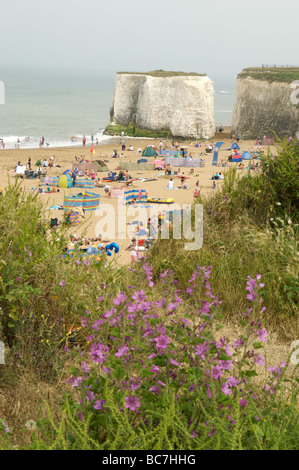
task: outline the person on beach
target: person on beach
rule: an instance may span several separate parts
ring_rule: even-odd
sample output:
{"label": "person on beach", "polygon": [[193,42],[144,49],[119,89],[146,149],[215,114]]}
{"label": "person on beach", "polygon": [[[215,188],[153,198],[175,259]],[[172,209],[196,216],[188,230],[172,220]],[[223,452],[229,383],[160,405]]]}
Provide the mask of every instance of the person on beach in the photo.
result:
{"label": "person on beach", "polygon": [[168,183],[168,189],[173,189],[174,187],[174,183],[172,177]]}
{"label": "person on beach", "polygon": [[134,264],[136,263],[138,259],[138,255],[136,249],[137,251],[137,242],[133,242],[131,247],[130,249],[131,259],[131,263]]}
{"label": "person on beach", "polygon": [[185,177],[184,172],[183,172],[180,179],[181,181],[181,187],[182,189],[185,179]]}

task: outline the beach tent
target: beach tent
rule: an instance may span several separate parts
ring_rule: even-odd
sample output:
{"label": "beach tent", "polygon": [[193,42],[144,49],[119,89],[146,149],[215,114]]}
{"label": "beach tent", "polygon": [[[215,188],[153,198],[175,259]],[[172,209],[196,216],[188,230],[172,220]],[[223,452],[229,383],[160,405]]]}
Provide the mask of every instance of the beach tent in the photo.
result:
{"label": "beach tent", "polygon": [[145,148],[142,153],[142,156],[146,157],[150,157],[159,156],[159,154],[155,149],[153,146],[149,146]]}
{"label": "beach tent", "polygon": [[101,160],[96,160],[97,166],[97,170],[100,172],[104,172],[109,171],[109,169],[105,162]]}
{"label": "beach tent", "polygon": [[232,157],[232,162],[241,162],[242,160],[242,158],[240,154],[234,154]]}
{"label": "beach tent", "polygon": [[252,158],[251,154],[248,152],[244,151],[241,156],[243,160],[251,160]]}
{"label": "beach tent", "polygon": [[233,143],[231,147],[232,150],[239,150],[240,148],[238,144],[237,143]]}
{"label": "beach tent", "polygon": [[72,174],[72,178],[75,178],[76,177],[76,173],[72,170],[70,169],[65,171],[64,170],[63,175],[67,175],[68,173],[70,176],[70,172]]}
{"label": "beach tent", "polygon": [[59,178],[58,183],[58,187],[61,188],[69,188],[73,187],[73,181],[71,177],[68,174],[64,175],[64,174]]}
{"label": "beach tent", "polygon": [[188,147],[186,146],[181,146],[180,149],[180,156],[185,157],[187,157],[188,153]]}

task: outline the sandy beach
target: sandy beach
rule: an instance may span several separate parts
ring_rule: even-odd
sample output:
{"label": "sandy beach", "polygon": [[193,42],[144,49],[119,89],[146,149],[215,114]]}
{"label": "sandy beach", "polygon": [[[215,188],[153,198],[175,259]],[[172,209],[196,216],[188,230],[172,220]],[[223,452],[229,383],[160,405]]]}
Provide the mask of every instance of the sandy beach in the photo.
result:
{"label": "sandy beach", "polygon": [[[143,149],[148,145],[159,146],[160,139],[137,139],[125,137],[126,149],[131,145],[134,150],[122,152],[120,138],[114,137],[105,145],[94,146],[95,153],[91,154],[89,146],[72,148],[16,149],[8,150],[0,149],[0,185],[4,191],[9,179],[13,183],[16,178],[14,170],[16,165],[19,161],[25,166],[30,156],[33,170],[37,169],[35,161],[49,159],[54,156],[54,167],[47,169],[47,176],[60,176],[66,170],[72,168],[72,162],[76,162],[76,157],[84,156],[87,161],[100,159],[105,161],[110,171],[118,171],[119,161],[128,161],[135,162],[142,157],[138,150]],[[175,189],[165,189],[170,178],[165,176],[164,171],[159,170],[149,171],[129,171],[131,178],[153,178],[157,180],[144,182],[137,180],[128,188],[141,189],[147,190],[149,197],[174,199],[174,204],[192,204],[194,197],[194,190],[198,180],[201,194],[207,195],[216,190],[223,183],[217,180],[215,189],[211,178],[217,170],[225,174],[226,168],[212,166],[213,153],[205,153],[207,142],[201,143],[199,147],[195,147],[195,142],[186,141],[179,144],[188,146],[189,152],[193,158],[199,157],[205,160],[205,168],[195,168],[193,174],[189,168],[180,168],[189,178],[187,182],[189,189],[180,189],[181,182],[179,178],[173,177]],[[130,263],[130,254],[126,249],[129,245],[134,227],[128,224],[133,220],[138,220],[138,204],[135,211],[131,206],[127,219],[127,232],[125,238],[119,239],[118,232],[118,224],[114,222],[114,214],[118,215],[118,200],[109,198],[105,193],[103,188],[95,188],[91,191],[100,195],[100,206],[108,204],[112,207],[100,216],[97,211],[86,212],[85,218],[80,217],[80,225],[76,227],[70,227],[70,234],[83,235],[88,238],[97,237],[100,233],[104,234],[105,228],[102,217],[105,217],[109,224],[115,224],[115,238],[111,242],[115,241],[119,246],[120,250],[116,260],[121,264]],[[56,205],[63,205],[64,196],[83,192],[78,188],[61,189],[56,193],[45,193],[37,195],[43,200],[46,209]],[[218,162],[225,160],[233,153],[230,149],[233,142],[227,131],[222,135],[216,135],[213,144],[220,140],[224,142],[219,152]],[[24,178],[19,180],[24,191],[32,192],[37,189],[40,183],[39,179],[28,179]],[[257,150],[255,141],[239,141],[240,152]],[[63,210],[52,209],[47,211],[47,217],[63,219]],[[123,153],[123,158],[112,158],[114,148],[119,154]],[[108,176],[107,172],[98,172],[97,177],[101,179]],[[171,141],[163,141],[163,146],[171,149]],[[110,187],[121,187],[122,183],[115,183],[111,182]],[[165,210],[171,210],[171,205],[164,205]],[[154,158],[148,158],[149,163]],[[248,162],[244,162],[246,167]],[[234,163],[230,165],[238,165]]]}

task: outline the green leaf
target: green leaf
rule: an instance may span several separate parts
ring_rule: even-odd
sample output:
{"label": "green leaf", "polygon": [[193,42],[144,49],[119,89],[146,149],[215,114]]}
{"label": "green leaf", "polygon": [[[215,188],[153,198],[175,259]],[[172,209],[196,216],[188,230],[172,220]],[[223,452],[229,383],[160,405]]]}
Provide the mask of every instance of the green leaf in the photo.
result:
{"label": "green leaf", "polygon": [[253,345],[254,349],[260,349],[264,348],[264,345],[260,342],[254,342]]}
{"label": "green leaf", "polygon": [[246,377],[256,377],[259,375],[255,372],[257,371],[250,370],[252,371],[247,371],[243,372]]}

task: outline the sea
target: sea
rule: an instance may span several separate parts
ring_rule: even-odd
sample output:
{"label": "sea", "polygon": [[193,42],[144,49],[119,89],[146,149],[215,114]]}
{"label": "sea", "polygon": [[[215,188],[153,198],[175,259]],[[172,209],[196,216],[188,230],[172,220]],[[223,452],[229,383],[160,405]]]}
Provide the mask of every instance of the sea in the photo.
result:
{"label": "sea", "polygon": [[[66,70],[28,69],[13,67],[0,67],[0,138],[5,145],[6,149],[17,148],[38,148],[42,137],[44,138],[44,146],[49,148],[81,146],[84,135],[88,146],[93,142],[102,145],[108,142],[110,137],[103,135],[104,129],[110,121],[110,108],[112,104],[115,84],[115,73],[80,70],[64,71]],[[230,126],[235,93],[235,77],[221,77],[214,81],[215,99],[215,117],[216,125]]]}

